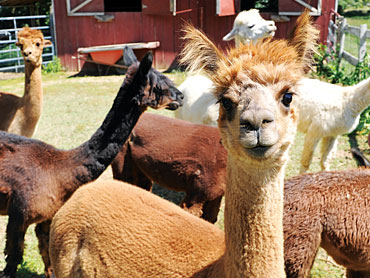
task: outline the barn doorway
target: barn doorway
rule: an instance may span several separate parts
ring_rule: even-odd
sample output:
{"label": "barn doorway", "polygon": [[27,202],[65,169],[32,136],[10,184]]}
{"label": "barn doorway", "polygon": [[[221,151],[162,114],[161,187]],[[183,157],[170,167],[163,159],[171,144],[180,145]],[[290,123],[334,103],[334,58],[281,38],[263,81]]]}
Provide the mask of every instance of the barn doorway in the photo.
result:
{"label": "barn doorway", "polygon": [[240,0],[240,9],[241,11],[250,9],[255,8],[261,11],[266,12],[277,12],[278,10],[278,0],[253,0],[255,1],[247,0]]}
{"label": "barn doorway", "polygon": [[142,5],[141,0],[120,1],[115,0],[104,0],[104,11],[107,12],[141,12],[142,10]]}

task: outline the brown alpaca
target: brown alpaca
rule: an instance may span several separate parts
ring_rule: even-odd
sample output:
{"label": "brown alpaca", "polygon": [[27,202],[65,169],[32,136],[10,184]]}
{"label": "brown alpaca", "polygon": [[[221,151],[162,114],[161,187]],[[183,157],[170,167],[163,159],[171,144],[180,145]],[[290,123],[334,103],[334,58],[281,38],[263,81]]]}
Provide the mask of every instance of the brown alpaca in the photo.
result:
{"label": "brown alpaca", "polygon": [[188,41],[185,46],[183,60],[190,62],[191,69],[197,70],[202,68],[215,85],[215,95],[220,101],[219,127],[223,144],[228,152],[227,165],[227,181],[225,197],[225,246],[222,232],[211,224],[190,214],[166,201],[136,187],[112,182],[94,183],[82,188],[58,211],[53,220],[50,236],[50,254],[56,277],[273,277],[285,277],[283,245],[283,195],[284,171],[288,156],[288,151],[295,134],[297,119],[293,98],[294,92],[290,91],[304,75],[304,69],[308,61],[304,57],[313,47],[318,33],[310,22],[309,16],[306,12],[301,18],[291,40],[268,41],[240,46],[224,54],[202,33],[191,27],[187,28],[185,37]]}
{"label": "brown alpaca", "polygon": [[149,52],[139,64],[138,62],[131,66],[110,110],[102,124],[89,140],[72,150],[59,150],[43,142],[4,132],[0,132],[0,214],[9,216],[6,232],[7,236],[5,251],[7,265],[4,270],[4,277],[15,277],[17,266],[22,260],[25,233],[30,224],[37,223],[36,234],[39,240],[39,247],[45,266],[45,273],[47,277],[51,277],[51,271],[48,250],[49,226],[52,218],[57,211],[78,187],[99,177],[104,170],[108,167],[128,137],[141,114],[145,111],[147,107],[177,109],[182,102],[182,93],[177,90],[169,79],[157,71],[151,68],[153,55]]}
{"label": "brown alpaca", "polygon": [[153,114],[147,113],[140,118],[129,139],[112,163],[113,178],[133,184],[150,191],[154,182],[171,190],[186,192],[186,195],[180,206],[193,214],[212,223],[216,223],[222,198],[224,194],[226,179],[226,162],[227,156],[226,151],[222,145],[218,128],[202,125],[193,124],[189,122]]}
{"label": "brown alpaca", "polygon": [[41,31],[32,29],[25,27],[17,33],[18,40],[16,44],[21,50],[22,55],[24,59],[25,71],[25,85],[24,94],[21,98],[11,93],[0,92],[0,130],[6,131],[31,138],[36,128],[39,119],[41,115],[43,94],[41,77],[42,55],[43,47],[51,44],[50,40],[45,40]]}
{"label": "brown alpaca", "polygon": [[[306,174],[294,177],[286,181],[285,186],[284,228],[285,262],[287,277],[308,277],[319,247],[324,248],[327,252],[337,263],[346,267],[346,278],[370,278],[370,246],[369,242],[370,234],[370,212],[368,208],[370,203],[369,185],[370,181],[370,169],[361,168],[351,170],[323,172]],[[360,166],[370,167],[370,163],[358,149],[351,149],[353,156]]]}
{"label": "brown alpaca", "polygon": [[370,278],[370,212],[369,208],[370,200],[370,169],[363,168],[350,170],[324,172],[305,174],[287,180],[285,184],[284,225],[284,236],[285,264],[287,277],[298,278],[308,277],[318,250],[320,246],[339,264],[347,268],[347,278]]}

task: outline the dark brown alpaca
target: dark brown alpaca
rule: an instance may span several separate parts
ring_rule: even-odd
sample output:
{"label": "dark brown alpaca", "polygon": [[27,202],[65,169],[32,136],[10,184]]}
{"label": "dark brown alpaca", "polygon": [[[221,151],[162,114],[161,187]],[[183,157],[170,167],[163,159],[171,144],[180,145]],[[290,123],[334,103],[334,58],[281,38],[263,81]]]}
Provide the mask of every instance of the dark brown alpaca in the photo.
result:
{"label": "dark brown alpaca", "polygon": [[[347,268],[347,278],[370,278],[370,169],[361,168],[357,169],[304,174],[285,181],[284,230],[285,265],[287,277],[308,277],[318,250],[320,246],[339,264]],[[360,152],[352,150],[354,157],[360,165],[370,164]]]}
{"label": "dark brown alpaca", "polygon": [[48,242],[49,226],[53,216],[78,187],[86,183],[97,179],[110,164],[128,137],[141,114],[145,111],[147,107],[176,109],[182,102],[182,95],[168,78],[151,68],[153,57],[149,52],[139,65],[138,61],[131,66],[112,106],[100,128],[94,133],[90,139],[75,149],[69,150],[60,150],[40,141],[14,135],[4,132],[0,132],[0,210],[2,215],[8,215],[7,236],[5,251],[7,265],[4,270],[4,277],[15,277],[17,266],[22,260],[24,244],[24,236],[29,225],[37,222],[36,231],[39,242],[39,246],[45,266],[45,273],[48,278],[52,273],[48,251]]}
{"label": "dark brown alpaca", "polygon": [[219,130],[215,127],[194,124],[189,122],[148,113],[141,117],[123,148],[112,163],[113,178],[137,185],[147,190],[151,190],[153,182],[172,190],[186,192],[186,196],[180,205],[191,213],[212,223],[216,222],[222,197],[224,193],[226,178],[226,167],[227,153],[222,145]]}

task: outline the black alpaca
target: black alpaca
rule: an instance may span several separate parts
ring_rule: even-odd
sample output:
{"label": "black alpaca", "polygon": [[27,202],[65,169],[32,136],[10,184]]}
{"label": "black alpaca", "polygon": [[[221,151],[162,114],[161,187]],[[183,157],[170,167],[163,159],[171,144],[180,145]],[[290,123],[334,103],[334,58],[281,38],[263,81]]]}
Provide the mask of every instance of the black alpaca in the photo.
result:
{"label": "black alpaca", "polygon": [[29,225],[37,222],[36,231],[39,242],[39,247],[45,266],[45,276],[50,277],[52,273],[48,251],[48,237],[51,219],[57,211],[61,207],[77,188],[86,183],[97,179],[110,164],[122,147],[142,113],[146,110],[147,106],[157,109],[159,108],[176,109],[182,104],[182,94],[175,87],[172,81],[157,71],[151,68],[153,57],[149,52],[143,59],[141,63],[136,62],[129,68],[125,79],[115,99],[112,107],[101,126],[87,142],[72,150],[60,150],[40,141],[11,134],[4,132],[0,132],[0,214],[9,216],[6,233],[7,237],[5,251],[7,265],[4,270],[4,277],[15,277],[17,266],[22,261],[24,245],[24,236]]}

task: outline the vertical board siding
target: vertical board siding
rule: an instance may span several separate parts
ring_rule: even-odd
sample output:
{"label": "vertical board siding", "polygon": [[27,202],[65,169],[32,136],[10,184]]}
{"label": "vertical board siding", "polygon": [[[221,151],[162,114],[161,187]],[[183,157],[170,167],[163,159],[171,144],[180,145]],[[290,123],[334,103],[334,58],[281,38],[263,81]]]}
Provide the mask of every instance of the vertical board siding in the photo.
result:
{"label": "vertical board siding", "polygon": [[[62,63],[68,70],[77,71],[77,60],[71,57],[77,55],[77,49],[82,47],[133,42],[139,42],[160,41],[160,47],[154,50],[155,60],[155,67],[163,69],[168,68],[174,61],[182,46],[181,31],[184,22],[189,21],[197,27],[202,29],[216,44],[224,48],[233,42],[223,42],[221,38],[231,30],[235,16],[216,16],[216,0],[182,0],[177,2],[178,15],[148,14],[137,12],[125,12],[107,13],[116,16],[112,22],[98,22],[93,16],[67,16],[66,1],[54,1],[57,43],[58,55]],[[323,0],[322,15],[315,20],[320,27],[321,31],[321,41],[325,43],[330,13],[330,9],[334,7],[335,0]],[[276,38],[285,38],[293,26],[297,17],[291,17],[291,21],[284,23],[276,23],[277,27]],[[80,11],[100,11],[104,8],[103,0],[94,0]],[[261,13],[265,19],[270,19],[271,13]],[[140,56],[146,51],[135,51]],[[72,8],[77,5],[79,1],[74,1]]]}

